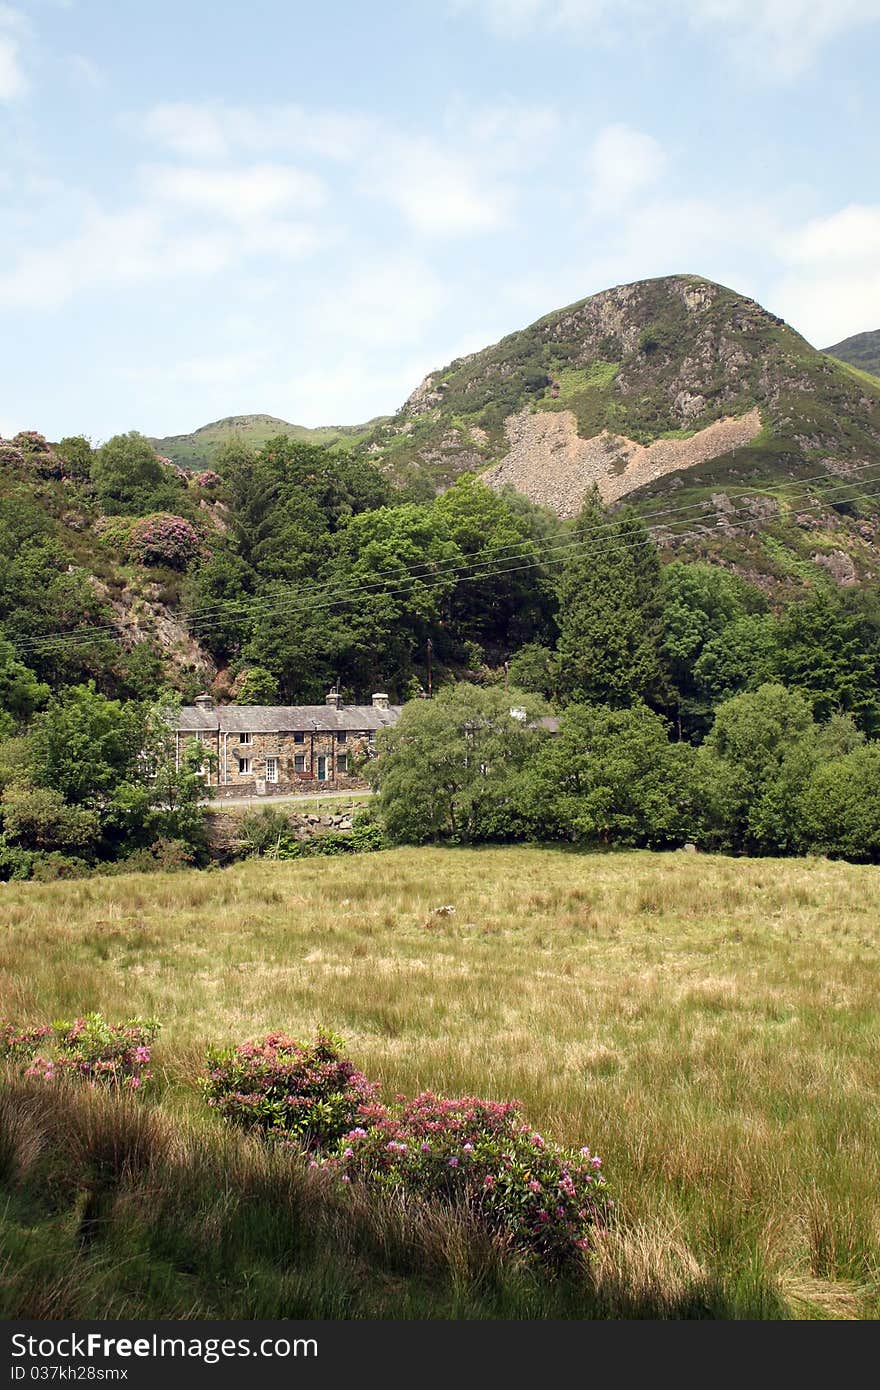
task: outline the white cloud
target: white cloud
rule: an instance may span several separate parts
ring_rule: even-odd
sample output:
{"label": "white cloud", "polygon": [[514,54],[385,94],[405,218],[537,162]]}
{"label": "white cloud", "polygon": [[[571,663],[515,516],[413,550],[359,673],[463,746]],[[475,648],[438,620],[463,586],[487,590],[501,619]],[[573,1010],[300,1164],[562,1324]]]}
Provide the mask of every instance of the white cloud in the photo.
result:
{"label": "white cloud", "polygon": [[427,139],[391,137],[365,165],[363,191],[391,202],[417,233],[432,237],[452,237],[492,231],[503,225],[508,217],[509,195],[493,181],[489,172],[463,155],[449,152],[435,142]]}
{"label": "white cloud", "polygon": [[662,7],[653,0],[448,0],[452,14],[475,12],[496,32],[508,37],[522,37],[539,29],[545,31],[562,30],[579,38],[600,41],[645,25],[678,27],[683,21],[696,32],[719,33],[726,39],[730,55],[753,71],[791,77],[807,68],[826,44],[849,29],[880,22],[880,8],[875,0],[668,0]]}
{"label": "white cloud", "polygon": [[13,101],[25,95],[29,87],[22,63],[20,51],[21,47],[20,40],[27,30],[27,24],[20,12],[4,4],[0,4],[0,101]]}
{"label": "white cloud", "polygon": [[140,386],[154,386],[183,382],[195,385],[223,388],[230,387],[235,388],[265,372],[272,358],[266,350],[259,350],[198,356],[139,367],[119,366],[113,373],[118,379]]}
{"label": "white cloud", "polygon": [[147,169],[144,176],[148,191],[155,198],[232,222],[252,223],[292,208],[313,211],[324,202],[324,185],[313,175],[290,166],[259,164],[244,168],[224,169],[198,167],[164,166]]}
{"label": "white cloud", "polygon": [[120,213],[90,212],[77,235],[50,247],[25,252],[11,269],[0,275],[0,306],[54,309],[85,290],[180,277],[208,277],[238,264],[243,257],[268,251],[288,257],[304,255],[318,244],[317,234],[308,227],[256,222],[223,228],[170,223],[156,207],[137,206]]}
{"label": "white cloud", "polygon": [[590,178],[589,199],[591,205],[597,212],[613,212],[625,206],[661,178],[666,162],[666,156],[660,144],[653,136],[619,123],[604,128],[596,138],[586,160],[586,170]]}
{"label": "white cloud", "polygon": [[140,124],[141,131],[148,139],[181,156],[197,159],[222,159],[237,154],[257,155],[263,158],[272,153],[304,153],[340,161],[350,160],[366,149],[377,132],[378,122],[365,113],[328,110],[311,110],[295,104],[240,107],[215,103],[162,103],[151,109]]}
{"label": "white cloud", "polygon": [[814,219],[783,240],[780,251],[786,267],[776,293],[780,310],[815,345],[823,347],[861,330],[872,330],[880,326],[880,205],[851,205],[823,218]]}
{"label": "white cloud", "polygon": [[401,346],[418,342],[446,302],[446,291],[442,282],[424,261],[410,257],[387,259],[366,264],[321,297],[309,313],[307,327],[309,334],[357,344],[364,348]]}

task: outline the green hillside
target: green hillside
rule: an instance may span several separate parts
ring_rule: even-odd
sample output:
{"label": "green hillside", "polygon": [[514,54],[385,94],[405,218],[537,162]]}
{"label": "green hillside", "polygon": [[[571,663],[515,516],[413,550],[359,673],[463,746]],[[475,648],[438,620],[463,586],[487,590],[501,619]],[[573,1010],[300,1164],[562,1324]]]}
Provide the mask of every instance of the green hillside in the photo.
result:
{"label": "green hillside", "polygon": [[851,336],[834,345],[824,349],[825,353],[880,378],[880,329]]}
{"label": "green hillside", "polygon": [[158,452],[184,469],[199,470],[211,467],[217,448],[237,435],[258,449],[273,436],[284,435],[298,442],[320,445],[324,447],[350,449],[381,422],[377,419],[364,425],[319,427],[313,429],[293,424],[271,415],[254,414],[231,416],[208,424],[188,434],[150,439]]}
{"label": "green hillside", "polygon": [[[817,465],[840,466],[880,456],[880,382],[854,376],[846,366],[815,350],[782,320],[736,292],[696,276],[674,276],[617,287],[554,312],[493,345],[430,374],[392,419],[376,427],[370,439],[379,462],[398,480],[427,476],[436,487],[447,486],[461,471],[481,469],[504,460],[511,447],[511,422],[542,412],[570,412],[573,439],[591,440],[606,431],[642,447],[658,441],[685,441],[719,421],[760,411],[761,432],[736,452],[737,472],[771,481],[799,472],[815,472]],[[558,459],[541,456],[538,443],[533,472],[551,488]],[[619,471],[620,462],[610,459],[609,472]]]}

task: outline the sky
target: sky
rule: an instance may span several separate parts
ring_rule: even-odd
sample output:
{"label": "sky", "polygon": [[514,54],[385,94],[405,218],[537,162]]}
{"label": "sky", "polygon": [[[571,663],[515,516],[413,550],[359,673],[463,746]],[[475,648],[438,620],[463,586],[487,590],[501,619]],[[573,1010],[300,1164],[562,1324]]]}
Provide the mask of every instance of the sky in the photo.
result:
{"label": "sky", "polygon": [[181,433],[230,414],[265,412],[304,425],[355,423],[396,410],[426,373],[580,298],[626,281],[673,273],[706,275],[757,299],[820,347],[880,325],[880,184],[876,146],[880,57],[880,0],[421,0],[247,0],[0,0],[0,435],[31,427],[54,439],[81,432],[96,442],[131,428],[153,436]]}

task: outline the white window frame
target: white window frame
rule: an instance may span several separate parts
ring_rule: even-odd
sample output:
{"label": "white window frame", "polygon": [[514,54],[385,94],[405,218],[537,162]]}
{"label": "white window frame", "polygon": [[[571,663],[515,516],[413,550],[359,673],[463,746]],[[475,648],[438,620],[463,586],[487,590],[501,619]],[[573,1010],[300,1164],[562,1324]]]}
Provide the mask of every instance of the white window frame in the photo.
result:
{"label": "white window frame", "polygon": [[277,784],[279,777],[279,761],[278,757],[267,757],[266,762],[266,780],[268,783]]}
{"label": "white window frame", "polygon": [[240,774],[246,776],[252,774],[252,759],[248,757],[240,759],[239,764],[239,770]]}
{"label": "white window frame", "polygon": [[294,771],[304,773],[306,770],[306,757],[305,753],[294,755]]}
{"label": "white window frame", "polygon": [[239,744],[245,746],[252,746],[253,742],[253,732],[245,732],[239,734]]}
{"label": "white window frame", "polygon": [[347,753],[342,753],[336,755],[336,772],[344,775],[348,775],[347,758]]}

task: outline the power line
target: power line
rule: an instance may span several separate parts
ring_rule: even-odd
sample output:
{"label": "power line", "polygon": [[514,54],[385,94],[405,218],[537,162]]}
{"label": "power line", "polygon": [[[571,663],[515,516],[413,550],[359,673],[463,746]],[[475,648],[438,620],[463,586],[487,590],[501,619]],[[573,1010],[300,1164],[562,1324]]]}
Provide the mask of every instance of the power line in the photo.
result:
{"label": "power line", "polygon": [[[434,562],[413,568],[404,576],[388,571],[368,582],[360,582],[352,589],[338,588],[339,580],[329,580],[309,588],[308,599],[313,600],[329,593],[335,603],[353,593],[360,596],[376,593],[391,596],[403,593],[406,589],[390,590],[384,587],[387,580],[405,579],[406,586],[414,585],[424,574],[425,578],[456,577],[477,565],[491,562],[450,559],[444,562]],[[253,598],[205,607],[189,619],[188,626],[195,636],[215,630],[220,624],[207,621],[213,613],[219,614],[225,622],[236,616],[252,618],[293,610],[287,605],[279,606],[278,600]],[[118,636],[118,628],[112,625],[62,632],[24,640],[18,645],[30,648],[68,642],[78,644]],[[580,530],[575,538],[542,548],[546,554],[578,546],[591,534],[607,535],[608,521]],[[827,471],[801,480],[793,479],[759,489],[762,493],[779,491],[785,488],[803,489],[812,483],[830,481],[841,476]],[[644,523],[655,520],[655,530],[657,518],[693,513],[704,514],[706,502],[696,502],[677,508],[665,508],[641,515],[638,519]],[[499,549],[493,557],[491,564],[520,557],[513,554],[505,556],[503,551],[515,551],[532,556],[536,554],[536,542],[522,541]],[[308,611],[323,605],[293,599],[293,609]],[[878,466],[875,462],[852,466],[852,473]],[[852,486],[850,482],[842,480],[834,484],[832,491]],[[740,495],[748,495],[751,489],[739,489]],[[729,515],[744,510],[735,508]],[[490,577],[487,570],[480,578]]]}
{"label": "power line", "polygon": [[[556,545],[544,548],[544,552],[520,565],[500,569],[494,561],[473,561],[468,565],[457,564],[453,573],[431,571],[423,582],[415,575],[408,576],[401,588],[380,590],[375,597],[396,597],[412,593],[420,581],[428,590],[441,588],[440,580],[451,580],[453,584],[479,581],[486,578],[531,570],[562,562],[568,552],[583,546],[583,534]],[[245,610],[249,615],[260,617],[312,612],[347,604],[376,588],[376,582],[333,591],[329,584],[304,595],[282,601],[262,600],[250,603]],[[103,635],[119,635],[116,628],[93,628],[32,639],[18,645],[44,648],[51,652],[88,643]],[[608,546],[630,549],[654,543],[652,537],[632,537],[608,536],[606,524],[587,529],[585,534],[604,533],[604,544],[596,544],[589,553],[598,556]],[[748,505],[725,513],[715,526],[715,530],[729,530],[757,523],[751,514],[742,522],[729,522],[728,517],[752,510]],[[826,495],[798,505],[801,511],[810,511],[835,502]],[[880,493],[857,493],[850,497],[835,499],[841,502],[867,501]],[[201,626],[201,634],[217,629],[221,624],[215,622]],[[680,516],[676,524],[694,524],[690,518]],[[831,491],[835,493],[853,484],[839,483]],[[663,513],[690,511],[694,508],[668,509]],[[777,516],[771,519],[785,523],[787,519]],[[547,558],[554,552],[561,552],[553,559]],[[434,578],[435,583],[428,583],[426,578]],[[877,482],[880,477],[864,481]],[[507,559],[518,559],[515,554]]]}
{"label": "power line", "polygon": [[[244,616],[252,614],[255,606],[267,601],[250,599],[206,605],[196,610],[190,625],[209,619],[215,612],[230,617],[238,608]],[[760,493],[777,492],[784,488],[802,489],[815,482],[823,482],[838,479],[834,488],[852,486],[849,481],[826,471],[800,480],[794,479],[760,488]],[[666,508],[639,514],[639,520],[646,524],[654,522],[659,518],[693,512],[700,513],[705,510],[706,502],[694,502],[677,508]],[[416,579],[422,573],[431,577],[448,569],[462,569],[468,566],[455,558],[445,561],[429,562],[411,569],[406,577]],[[381,588],[385,578],[394,580],[399,577],[396,572],[386,571],[384,577],[381,573],[368,583],[357,586],[359,594]],[[530,551],[536,546],[535,542],[522,540],[500,548],[493,558],[502,559],[504,551]],[[605,534],[609,523],[604,522],[578,531],[578,542],[595,533]],[[329,580],[312,588],[309,593],[316,595],[323,591],[332,590],[339,581]],[[851,473],[860,473],[866,469],[879,467],[876,462],[852,466]],[[729,489],[735,495],[747,495],[755,489]]]}

